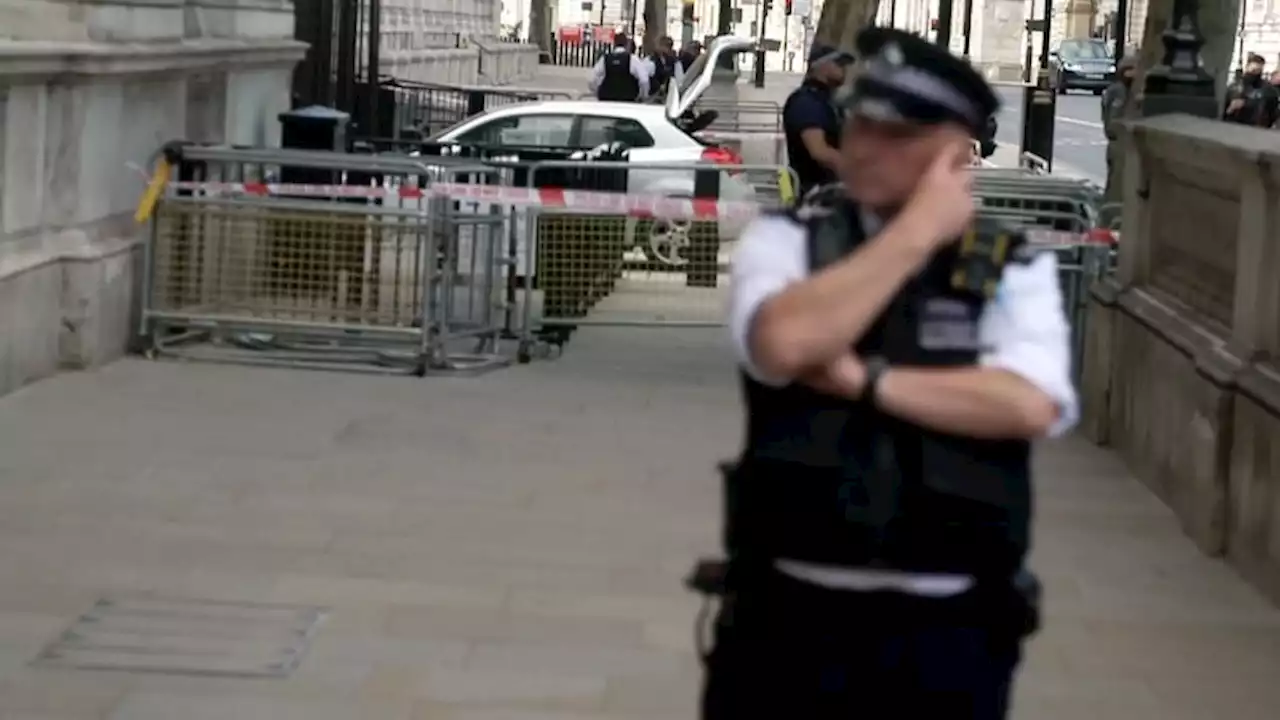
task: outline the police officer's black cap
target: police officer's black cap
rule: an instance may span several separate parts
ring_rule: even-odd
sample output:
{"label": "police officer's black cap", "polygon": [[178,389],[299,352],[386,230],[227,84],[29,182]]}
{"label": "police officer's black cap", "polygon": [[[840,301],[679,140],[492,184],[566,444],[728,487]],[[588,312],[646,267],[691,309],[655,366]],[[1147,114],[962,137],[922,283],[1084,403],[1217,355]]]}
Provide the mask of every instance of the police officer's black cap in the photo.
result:
{"label": "police officer's black cap", "polygon": [[811,48],[808,57],[808,64],[810,67],[825,62],[835,62],[839,64],[851,64],[856,60],[853,54],[830,45],[815,43]]}
{"label": "police officer's black cap", "polygon": [[987,121],[999,108],[999,100],[989,84],[967,61],[952,54],[944,48],[916,35],[897,29],[874,27],[861,32],[856,41],[857,52],[862,62],[849,102],[850,110],[855,114],[877,119],[919,124],[954,122],[965,126],[976,138],[985,132]]}

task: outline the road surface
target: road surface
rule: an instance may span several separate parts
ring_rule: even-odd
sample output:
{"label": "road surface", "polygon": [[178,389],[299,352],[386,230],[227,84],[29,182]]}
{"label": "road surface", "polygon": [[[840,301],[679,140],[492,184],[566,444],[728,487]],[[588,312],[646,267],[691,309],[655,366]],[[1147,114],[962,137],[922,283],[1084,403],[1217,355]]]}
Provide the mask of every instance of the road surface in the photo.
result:
{"label": "road surface", "polygon": [[[1090,93],[1071,93],[1064,96],[1058,96],[1054,149],[1055,170],[1080,175],[1099,183],[1105,183],[1106,175],[1105,149],[1106,141],[1102,128],[1100,98]],[[997,136],[999,142],[1019,147],[1022,128],[1022,91],[1020,87],[998,86],[1003,106],[999,116],[999,130]]]}
{"label": "road surface", "polygon": [[[1106,141],[1102,130],[1100,98],[1090,93],[1074,92],[1058,98],[1054,153],[1055,171],[1084,177],[1098,183],[1105,183],[1106,175],[1105,151]],[[997,89],[1001,97],[1002,107],[999,117],[998,141],[1014,148],[1020,147],[1022,127],[1021,111],[1023,90],[1017,85],[998,85]],[[800,83],[802,75],[793,73],[768,73],[765,88],[754,88],[744,75],[735,87],[741,101],[777,103],[780,107],[790,92]],[[537,77],[528,82],[529,87],[574,91],[586,88],[586,69],[539,65]]]}

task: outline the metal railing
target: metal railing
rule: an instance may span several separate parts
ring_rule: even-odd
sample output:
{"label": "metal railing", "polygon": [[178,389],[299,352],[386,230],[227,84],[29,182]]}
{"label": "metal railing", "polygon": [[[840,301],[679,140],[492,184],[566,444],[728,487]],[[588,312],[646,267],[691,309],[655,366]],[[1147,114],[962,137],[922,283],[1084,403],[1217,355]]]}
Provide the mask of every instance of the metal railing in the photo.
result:
{"label": "metal railing", "polygon": [[597,42],[583,43],[573,43],[561,42],[553,34],[547,49],[542,57],[546,60],[545,64],[573,67],[592,67],[600,57],[611,49],[612,43]]}
{"label": "metal railing", "polygon": [[[361,137],[399,138],[403,136],[429,137],[474,115],[511,104],[549,100],[566,100],[575,98],[573,93],[555,89],[496,86],[449,85],[419,82],[385,76],[378,85],[380,117],[379,127],[362,132]],[[362,85],[357,92],[367,92]]]}

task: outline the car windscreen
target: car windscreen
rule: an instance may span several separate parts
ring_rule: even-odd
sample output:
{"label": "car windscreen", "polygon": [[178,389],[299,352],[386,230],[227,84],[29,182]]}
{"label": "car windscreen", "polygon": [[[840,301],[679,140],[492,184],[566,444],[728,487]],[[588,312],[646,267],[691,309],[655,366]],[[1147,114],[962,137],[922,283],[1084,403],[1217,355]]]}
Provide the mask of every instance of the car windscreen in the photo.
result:
{"label": "car windscreen", "polygon": [[1062,44],[1060,55],[1065,60],[1085,61],[1096,60],[1105,60],[1111,57],[1109,48],[1105,43],[1095,42],[1070,42]]}

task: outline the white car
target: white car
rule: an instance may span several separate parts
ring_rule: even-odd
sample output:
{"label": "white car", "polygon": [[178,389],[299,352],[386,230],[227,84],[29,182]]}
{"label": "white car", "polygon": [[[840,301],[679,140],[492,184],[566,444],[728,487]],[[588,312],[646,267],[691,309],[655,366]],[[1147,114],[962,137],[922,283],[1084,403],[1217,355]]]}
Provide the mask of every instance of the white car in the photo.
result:
{"label": "white car", "polygon": [[[497,146],[506,145],[581,149],[619,141],[629,146],[628,192],[676,197],[694,197],[694,167],[710,164],[741,165],[742,160],[738,153],[694,136],[687,121],[681,120],[710,84],[710,71],[719,53],[738,52],[755,47],[748,41],[731,37],[718,38],[696,67],[685,78],[681,88],[674,88],[664,105],[583,100],[530,102],[499,107],[471,117],[431,138],[432,142]],[[688,263],[682,252],[688,245],[688,222],[675,220],[640,220],[629,218],[627,228],[629,244],[640,249],[650,259],[677,266]],[[719,198],[729,201],[755,200],[756,192],[740,170],[727,170],[721,174]],[[734,239],[744,224],[744,218],[721,217],[720,234],[722,240]]]}

